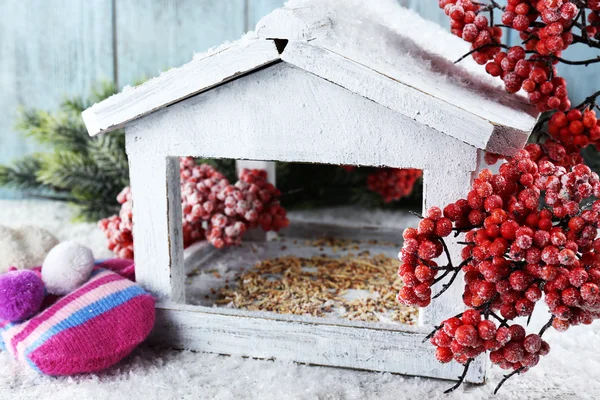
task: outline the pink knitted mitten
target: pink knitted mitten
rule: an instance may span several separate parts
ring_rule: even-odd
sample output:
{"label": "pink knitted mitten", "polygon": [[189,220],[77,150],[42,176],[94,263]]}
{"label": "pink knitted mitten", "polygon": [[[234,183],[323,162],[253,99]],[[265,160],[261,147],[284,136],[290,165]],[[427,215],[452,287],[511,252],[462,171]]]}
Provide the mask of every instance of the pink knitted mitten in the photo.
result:
{"label": "pink knitted mitten", "polygon": [[69,375],[100,371],[114,365],[125,357],[148,336],[153,326],[155,317],[154,298],[135,283],[109,270],[99,268],[94,271],[90,280],[78,289],[57,301],[29,320],[17,323],[0,320],[0,347],[10,353],[18,360],[24,361],[36,371],[50,375]]}

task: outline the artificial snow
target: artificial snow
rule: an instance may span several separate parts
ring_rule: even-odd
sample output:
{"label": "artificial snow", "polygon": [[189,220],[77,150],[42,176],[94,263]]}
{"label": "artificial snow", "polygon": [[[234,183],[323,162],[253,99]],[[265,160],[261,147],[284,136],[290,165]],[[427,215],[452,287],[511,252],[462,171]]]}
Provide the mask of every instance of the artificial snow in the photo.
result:
{"label": "artificial snow", "polygon": [[[258,360],[209,354],[142,347],[122,363],[104,373],[71,377],[54,378],[42,376],[16,363],[4,352],[0,352],[0,400],[81,399],[142,399],[146,400],[195,399],[379,399],[383,400],[418,399],[553,399],[600,399],[600,325],[596,323],[589,326],[574,327],[564,334],[549,330],[546,337],[551,346],[551,352],[532,370],[507,382],[497,397],[492,396],[493,389],[504,373],[496,367],[491,368],[486,386],[467,385],[447,396],[442,392],[453,384],[448,381],[334,368],[301,365],[288,362]],[[70,224],[71,213],[65,204],[33,201],[4,201],[0,202],[0,224],[15,226],[26,224],[35,224],[45,227],[62,240],[75,238],[91,247],[97,256],[107,256],[106,241],[95,224]],[[407,217],[389,212],[358,211],[354,208],[352,218],[393,227],[394,221],[405,221]],[[531,331],[537,330],[548,317],[545,310],[537,309],[532,322]],[[329,211],[321,219],[336,220],[335,212]],[[310,211],[310,215],[316,218],[318,211]]]}
{"label": "artificial snow", "polygon": [[450,33],[448,27],[442,27],[431,21],[426,20],[415,12],[400,6],[396,0],[289,0],[285,6],[291,9],[311,9],[310,15],[328,17],[331,21],[331,27],[324,38],[318,38],[313,42],[407,85],[446,101],[472,113],[488,119],[492,113],[494,121],[511,127],[514,110],[518,110],[535,113],[523,96],[506,94],[502,81],[487,74],[484,68],[468,56],[458,64],[453,63],[470,50],[470,44]]}

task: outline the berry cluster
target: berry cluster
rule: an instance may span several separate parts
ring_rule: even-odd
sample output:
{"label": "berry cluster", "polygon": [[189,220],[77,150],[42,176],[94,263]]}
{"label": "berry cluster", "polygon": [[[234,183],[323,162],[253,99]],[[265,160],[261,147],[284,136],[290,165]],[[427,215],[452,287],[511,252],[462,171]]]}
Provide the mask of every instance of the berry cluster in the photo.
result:
{"label": "berry cluster", "polygon": [[131,192],[129,187],[125,187],[117,196],[117,200],[121,207],[119,214],[103,219],[99,221],[99,226],[108,240],[108,249],[114,253],[118,258],[129,259],[133,259],[132,213]]}
{"label": "berry cluster", "polygon": [[[278,198],[281,194],[272,184],[268,183],[266,171],[258,170],[243,170],[240,174],[240,180],[233,186],[223,175],[208,164],[197,165],[192,158],[180,158],[180,168],[182,211],[182,228],[185,247],[205,239],[218,248],[239,244],[244,233],[249,229],[260,227],[266,231],[277,231],[289,225],[285,210],[279,203]],[[133,258],[132,215],[131,193],[128,186],[119,195],[117,199],[122,206],[119,215],[103,219],[99,223],[109,242],[109,249],[121,258]]]}
{"label": "berry cluster", "polygon": [[[502,14],[502,24],[519,31],[524,45],[514,46],[506,51],[500,51],[504,47],[500,42],[502,32],[498,27],[490,26],[488,18],[480,14],[485,9],[471,0],[440,0],[439,5],[450,18],[452,32],[472,44],[472,55],[475,61],[486,66],[486,71],[491,75],[502,79],[508,93],[515,93],[522,89],[528,93],[530,102],[536,105],[539,111],[559,110],[568,111],[571,107],[564,79],[560,78],[554,65],[563,50],[573,43],[574,37],[571,31],[574,25],[574,18],[579,14],[579,8],[571,2],[560,0],[509,0]],[[528,58],[527,53],[533,53]]]}
{"label": "berry cluster", "polygon": [[484,319],[484,321],[479,311],[470,309],[460,315],[443,321],[441,327],[435,332],[429,341],[437,348],[435,353],[437,360],[443,363],[447,363],[453,360],[463,364],[488,350],[498,349],[502,343],[496,339],[505,328],[502,328],[498,334],[496,325],[493,321]]}
{"label": "berry cluster", "polygon": [[404,284],[398,295],[398,300],[405,305],[414,305],[425,308],[431,301],[432,292],[431,287],[435,282],[436,276],[441,269],[433,260],[441,255],[444,250],[444,245],[441,239],[449,235],[452,231],[452,223],[450,219],[442,216],[442,212],[438,207],[433,207],[427,211],[426,217],[420,221],[418,229],[409,228],[404,231],[404,242],[403,247],[399,254],[399,258],[402,262],[398,272]]}
{"label": "berry cluster", "polygon": [[[537,304],[543,297],[553,315],[552,326],[561,331],[573,325],[590,323],[600,316],[600,239],[596,239],[600,226],[600,200],[589,201],[600,194],[600,177],[583,164],[572,164],[581,160],[577,157],[567,157],[567,149],[556,141],[543,145],[531,144],[501,165],[497,175],[485,169],[480,173],[467,197],[445,207],[443,211],[436,207],[429,209],[417,228],[408,228],[404,234],[404,244],[399,256],[402,263],[398,272],[406,284],[398,293],[398,300],[406,305],[425,306],[431,302],[432,285],[451,275],[451,284],[459,271],[464,272],[465,288],[462,301],[470,308],[459,318],[448,319],[432,339],[439,360],[445,362],[453,359],[463,363],[488,350],[493,362],[504,368],[523,371],[537,364],[539,357],[549,351],[537,334],[526,336],[523,328],[517,325],[510,326],[510,334],[502,333],[508,328],[498,328],[495,339],[490,332],[496,332],[495,324],[490,317],[505,325],[510,320],[531,315]],[[466,232],[461,265],[453,266],[448,253],[448,265],[440,266],[434,261],[446,251],[444,240],[453,231]],[[483,322],[473,316],[480,315],[479,310],[487,317]]]}
{"label": "berry cluster", "polygon": [[587,108],[582,111],[578,109],[573,109],[567,112],[557,112],[553,114],[548,124],[548,133],[559,142],[568,145],[573,145],[579,148],[583,148],[590,144],[600,147],[600,122],[597,118],[595,110]]}
{"label": "berry cluster", "polygon": [[234,186],[228,185],[220,190],[216,198],[222,202],[223,206],[219,213],[212,215],[210,222],[210,229],[206,236],[207,240],[217,248],[221,248],[227,245],[235,245],[241,243],[241,239],[246,230],[255,228],[259,226],[266,231],[277,231],[290,225],[285,210],[279,203],[277,199],[280,195],[280,191],[267,181],[267,173],[263,170],[251,170],[243,169],[240,174],[240,179]]}
{"label": "berry cluster", "polygon": [[495,46],[489,45],[500,42],[502,35],[502,29],[490,26],[488,18],[477,13],[481,7],[470,0],[440,0],[439,5],[450,18],[451,28],[451,32],[457,36],[472,44],[472,50],[478,50],[473,53],[474,60],[482,65],[492,58],[500,49]]}
{"label": "berry cluster", "polygon": [[526,370],[536,365],[539,361],[539,357],[545,355],[549,352],[549,344],[543,340],[539,334],[532,334],[526,335],[525,329],[520,325],[502,326],[498,328],[495,322],[489,319],[483,319],[479,311],[471,309],[459,315],[445,320],[440,327],[433,335],[430,340],[436,348],[435,355],[439,362],[446,363],[454,360],[464,365],[468,361],[487,351],[490,351],[490,361],[504,369],[521,370]]}
{"label": "berry cluster", "polygon": [[528,78],[522,81],[522,87],[524,91],[528,93],[529,101],[537,107],[538,111],[543,112],[553,110],[568,111],[571,107],[571,103],[568,98],[567,83],[563,78],[557,76],[557,72],[555,67],[549,67],[542,61],[534,63],[530,62],[532,66],[530,74]]}
{"label": "berry cluster", "polygon": [[184,242],[184,246],[186,247],[205,238],[204,222],[209,220],[214,213],[221,212],[223,207],[217,196],[223,189],[229,186],[228,180],[219,172],[211,166],[207,164],[197,165],[192,158],[180,158],[180,165],[181,196],[182,204],[182,226]]}
{"label": "berry cluster", "polygon": [[[539,111],[547,111],[552,109],[569,110],[571,106],[568,96],[565,79],[557,76],[556,68],[548,65],[542,60],[537,60],[533,57],[526,59],[526,53],[522,46],[513,46],[505,52],[497,52],[492,61],[486,63],[486,71],[493,76],[502,77],[507,93],[515,93],[522,89],[527,92],[530,102],[536,105]],[[550,79],[550,75],[555,77]]]}
{"label": "berry cluster", "polygon": [[545,356],[549,352],[550,348],[549,344],[538,334],[526,334],[526,330],[520,325],[515,324],[508,327],[502,327],[497,330],[496,341],[500,347],[490,352],[490,359],[492,363],[506,370],[525,371],[537,365],[541,356]]}
{"label": "berry cluster", "polygon": [[[465,365],[465,373],[473,357],[488,351],[492,363],[513,371],[506,378],[535,366],[550,347],[540,338],[548,327],[563,331],[574,325],[587,324],[600,317],[600,218],[600,178],[585,165],[579,151],[589,145],[600,147],[600,124],[594,109],[600,91],[587,98],[583,104],[572,109],[565,80],[557,75],[557,63],[586,65],[596,60],[571,61],[562,59],[561,55],[573,42],[584,43],[591,47],[600,47],[600,0],[508,0],[504,8],[493,1],[486,4],[469,0],[450,1],[439,0],[439,5],[450,18],[452,32],[473,44],[471,53],[477,63],[485,64],[487,73],[503,80],[507,92],[514,93],[523,89],[539,111],[556,110],[550,119],[543,119],[535,131],[543,144],[530,144],[500,166],[498,175],[485,170],[480,173],[467,197],[445,207],[441,216],[438,207],[429,211],[417,229],[409,228],[405,233],[405,244],[399,256],[402,263],[399,273],[407,281],[397,297],[404,304],[428,304],[431,298],[431,286],[449,277],[436,298],[452,284],[460,271],[464,272],[465,287],[462,299],[469,310],[444,322],[431,336],[438,360],[445,362],[455,360]],[[481,13],[490,12],[490,19],[495,9],[502,11],[502,25],[519,32],[523,44],[509,48],[495,39],[489,26],[484,27]],[[514,318],[531,316],[540,300],[548,304],[552,317],[538,334],[527,334],[522,325],[508,325]],[[464,234],[461,265],[454,267],[444,240],[449,232],[437,232],[436,222],[445,218],[451,222],[450,230]],[[486,153],[486,162],[492,164],[505,157]],[[438,266],[436,258],[446,252],[448,265]],[[491,34],[490,41],[475,41],[484,30]],[[424,273],[423,265],[431,269],[431,276]],[[477,18],[482,26],[470,26]],[[548,132],[544,132],[543,122],[548,122]],[[477,314],[485,319],[471,318]]]}
{"label": "berry cluster", "polygon": [[422,175],[422,171],[418,169],[407,169],[381,168],[370,174],[367,180],[367,185],[368,189],[380,194],[385,202],[388,203],[409,196],[412,192],[414,186],[417,181]]}

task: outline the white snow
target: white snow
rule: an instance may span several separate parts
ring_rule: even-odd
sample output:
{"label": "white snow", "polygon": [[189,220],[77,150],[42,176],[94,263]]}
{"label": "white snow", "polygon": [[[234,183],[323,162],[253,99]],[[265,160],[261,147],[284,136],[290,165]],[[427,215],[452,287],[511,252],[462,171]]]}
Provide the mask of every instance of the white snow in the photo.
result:
{"label": "white snow", "polygon": [[[332,26],[325,38],[314,40],[318,44],[403,83],[483,117],[488,117],[492,112],[497,122],[510,126],[515,115],[509,111],[517,109],[529,112],[534,112],[526,103],[526,99],[505,93],[502,81],[487,74],[484,68],[468,56],[458,64],[453,63],[470,50],[470,44],[450,33],[448,28],[426,20],[415,12],[399,6],[397,0],[289,0],[285,6],[292,9],[312,9],[310,14],[330,17]],[[525,114],[517,118],[531,119]],[[504,108],[504,112],[497,111]]]}
{"label": "white snow", "polygon": [[[40,376],[16,363],[4,352],[0,352],[0,399],[37,400],[49,398],[56,400],[111,399],[250,399],[391,399],[490,399],[495,385],[502,377],[503,371],[492,367],[487,385],[478,386],[468,385],[447,396],[442,393],[452,382],[380,373],[302,365],[286,362],[248,359],[207,354],[142,347],[121,364],[103,373],[64,378],[55,378]],[[542,359],[539,365],[528,373],[510,380],[496,398],[525,399],[600,399],[600,325],[594,324],[590,326],[577,327],[563,334],[550,330],[546,337],[552,348],[550,354]],[[107,255],[104,239],[95,224],[70,224],[71,212],[64,204],[29,201],[4,201],[0,202],[0,224],[15,226],[26,224],[37,224],[46,228],[63,240],[76,238],[92,247],[96,256]],[[394,225],[384,213],[354,211],[353,217]],[[537,330],[548,316],[543,310],[536,310],[532,330]]]}

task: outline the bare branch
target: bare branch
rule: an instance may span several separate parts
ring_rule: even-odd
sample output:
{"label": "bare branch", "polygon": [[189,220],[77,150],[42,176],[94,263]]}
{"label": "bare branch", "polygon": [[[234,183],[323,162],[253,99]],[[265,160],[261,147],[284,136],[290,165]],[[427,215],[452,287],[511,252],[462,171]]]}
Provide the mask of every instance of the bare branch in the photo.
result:
{"label": "bare branch", "polygon": [[521,373],[524,369],[524,367],[522,367],[518,369],[509,374],[504,376],[504,377],[499,383],[496,387],[493,393],[496,394],[497,394],[498,390],[502,387],[505,382],[513,376]]}
{"label": "bare branch", "polygon": [[470,365],[473,360],[471,357],[466,363],[464,367],[463,373],[458,377],[459,379],[457,383],[453,386],[444,392],[446,394],[450,393],[458,388],[463,383],[470,366]]}

